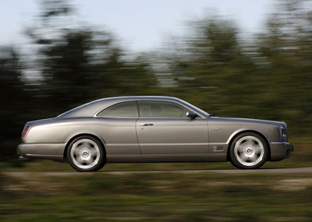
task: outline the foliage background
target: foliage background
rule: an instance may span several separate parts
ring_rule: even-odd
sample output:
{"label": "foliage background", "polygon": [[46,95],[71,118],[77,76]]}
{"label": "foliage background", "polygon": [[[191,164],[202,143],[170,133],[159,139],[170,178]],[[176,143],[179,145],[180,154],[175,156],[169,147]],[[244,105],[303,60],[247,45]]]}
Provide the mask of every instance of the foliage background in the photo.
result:
{"label": "foliage background", "polygon": [[[310,173],[295,174],[287,173],[287,167],[311,167],[312,93],[312,10],[306,5],[309,0],[276,0],[276,10],[269,16],[265,31],[247,38],[233,22],[220,17],[207,17],[186,23],[187,35],[177,37],[158,50],[152,52],[134,54],[123,49],[113,34],[90,25],[75,24],[75,8],[66,0],[41,0],[41,8],[33,24],[25,28],[25,34],[31,43],[23,46],[0,46],[0,96],[1,100],[0,153],[0,221],[7,221],[134,221],[311,221],[312,187],[312,178]],[[31,120],[52,117],[89,101],[105,97],[124,95],[164,95],[180,97],[205,110],[216,115],[267,119],[285,121],[288,125],[290,141],[295,143],[295,150],[292,157],[279,163],[266,163],[265,168],[283,168],[283,174],[274,173],[264,174],[261,170],[244,172],[244,174],[223,174],[220,169],[231,168],[230,163],[108,164],[101,173],[76,173],[69,165],[43,161],[17,161],[16,148],[25,123]],[[217,169],[212,173],[202,169]]]}
{"label": "foliage background", "polygon": [[25,121],[53,117],[69,109],[89,101],[104,97],[128,95],[164,95],[180,97],[209,112],[221,116],[249,117],[284,121],[288,124],[290,139],[300,137],[309,140],[312,126],[312,11],[304,5],[308,2],[304,0],[276,1],[276,11],[269,16],[265,31],[249,38],[243,37],[234,23],[221,17],[207,17],[200,20],[187,22],[186,26],[189,31],[187,36],[179,36],[175,42],[164,46],[161,50],[148,53],[135,54],[125,51],[111,33],[86,25],[76,24],[70,19],[75,15],[73,7],[66,1],[49,0],[40,2],[42,7],[34,25],[25,28],[25,33],[31,42],[26,51],[16,46],[0,46],[0,94],[1,98],[0,161],[16,164],[16,149]]}

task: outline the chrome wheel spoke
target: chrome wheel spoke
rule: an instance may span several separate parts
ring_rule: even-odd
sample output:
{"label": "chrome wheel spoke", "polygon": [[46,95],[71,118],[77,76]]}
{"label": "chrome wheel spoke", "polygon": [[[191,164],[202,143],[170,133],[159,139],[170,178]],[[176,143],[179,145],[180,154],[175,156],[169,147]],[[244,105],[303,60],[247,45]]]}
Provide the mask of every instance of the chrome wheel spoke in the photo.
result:
{"label": "chrome wheel spoke", "polygon": [[75,160],[80,164],[83,164],[84,160],[79,156],[78,157],[77,155]]}
{"label": "chrome wheel spoke", "polygon": [[248,161],[248,156],[247,156],[244,154],[243,154],[239,156],[241,160],[245,162]]}
{"label": "chrome wheel spoke", "polygon": [[250,161],[255,162],[258,158],[259,157],[255,155],[255,154],[251,156],[250,155],[249,160],[252,160]]}
{"label": "chrome wheel spoke", "polygon": [[85,160],[85,163],[89,165],[92,164],[93,160],[92,158],[89,158]]}
{"label": "chrome wheel spoke", "polygon": [[247,145],[252,146],[254,145],[254,140],[250,139],[247,139],[245,143],[243,144],[247,146]]}
{"label": "chrome wheel spoke", "polygon": [[257,154],[261,154],[259,153],[263,152],[263,147],[262,147],[258,144],[254,146],[255,152]]}
{"label": "chrome wheel spoke", "polygon": [[237,149],[239,153],[243,153],[244,151],[244,146],[240,144],[238,144]]}
{"label": "chrome wheel spoke", "polygon": [[253,166],[257,165],[263,159],[265,150],[263,145],[260,139],[254,136],[244,136],[237,141],[234,148],[234,157],[235,155],[237,161],[244,166],[252,167]]}
{"label": "chrome wheel spoke", "polygon": [[92,144],[85,142],[84,145],[84,147],[88,149],[92,149],[93,148]]}
{"label": "chrome wheel spoke", "polygon": [[82,150],[78,147],[74,149],[74,154],[77,156],[81,155],[80,154],[80,150]]}
{"label": "chrome wheel spoke", "polygon": [[90,152],[92,157],[96,157],[98,154],[99,156],[99,154],[96,149],[92,148],[91,150],[90,148]]}
{"label": "chrome wheel spoke", "polygon": [[87,139],[81,139],[74,143],[71,148],[70,155],[73,162],[76,166],[82,169],[89,169],[95,166],[99,162],[101,154],[100,149],[96,142],[90,139],[85,138]]}

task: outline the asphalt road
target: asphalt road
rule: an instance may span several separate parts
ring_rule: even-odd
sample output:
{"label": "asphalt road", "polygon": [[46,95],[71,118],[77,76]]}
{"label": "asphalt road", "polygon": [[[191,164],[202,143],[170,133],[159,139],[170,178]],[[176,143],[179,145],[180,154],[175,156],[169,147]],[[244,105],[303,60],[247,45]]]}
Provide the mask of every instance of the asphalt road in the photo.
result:
{"label": "asphalt road", "polygon": [[234,174],[238,175],[249,174],[312,174],[312,167],[304,167],[302,168],[289,168],[267,169],[245,170],[234,169],[224,170],[225,169],[219,170],[172,170],[168,171],[164,170],[160,171],[159,170],[151,171],[103,171],[87,173],[74,172],[1,172],[0,174],[7,176],[20,178],[27,177],[27,178],[32,177],[58,177],[79,176],[94,174],[104,174],[119,175],[142,174],[157,174],[161,173],[184,174],[188,174],[205,173],[210,174],[208,173],[223,174]]}

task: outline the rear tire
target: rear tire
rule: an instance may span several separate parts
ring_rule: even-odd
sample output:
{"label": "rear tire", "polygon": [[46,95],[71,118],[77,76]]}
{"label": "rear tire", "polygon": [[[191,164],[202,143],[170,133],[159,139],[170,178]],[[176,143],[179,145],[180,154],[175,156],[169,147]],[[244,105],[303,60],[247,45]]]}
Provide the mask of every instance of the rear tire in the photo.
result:
{"label": "rear tire", "polygon": [[67,151],[67,157],[70,164],[74,169],[80,172],[88,172],[100,170],[105,164],[106,160],[104,148],[101,142],[97,139],[93,137],[89,136],[80,136],[73,140],[69,145],[69,147]]}
{"label": "rear tire", "polygon": [[265,163],[268,158],[268,145],[263,137],[255,133],[243,133],[234,139],[231,145],[230,150],[230,157],[232,164],[238,168],[243,169],[254,169],[259,168]]}

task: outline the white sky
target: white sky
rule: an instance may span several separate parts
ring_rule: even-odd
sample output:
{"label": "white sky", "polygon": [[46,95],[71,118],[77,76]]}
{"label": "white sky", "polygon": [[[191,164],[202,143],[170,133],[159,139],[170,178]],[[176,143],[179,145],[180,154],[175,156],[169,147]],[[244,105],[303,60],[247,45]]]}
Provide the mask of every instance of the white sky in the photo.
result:
{"label": "white sky", "polygon": [[[94,25],[115,34],[129,50],[138,51],[146,51],[154,49],[161,45],[165,40],[167,36],[175,35],[181,31],[187,21],[206,17],[210,12],[213,16],[218,15],[228,19],[234,20],[238,27],[246,33],[255,33],[261,31],[267,18],[267,14],[271,12],[274,1],[270,0],[71,0],[82,20],[89,24]],[[17,44],[23,42],[23,31],[25,27],[33,25],[39,9],[40,0],[2,0],[0,4],[0,45],[13,44]]]}

